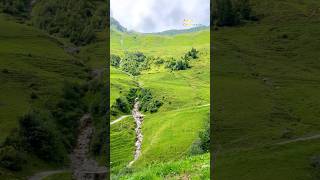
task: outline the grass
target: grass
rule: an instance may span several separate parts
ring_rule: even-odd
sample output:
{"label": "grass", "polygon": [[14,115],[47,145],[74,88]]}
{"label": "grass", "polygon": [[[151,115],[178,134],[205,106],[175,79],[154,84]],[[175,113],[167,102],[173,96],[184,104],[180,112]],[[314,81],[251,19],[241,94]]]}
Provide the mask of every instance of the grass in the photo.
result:
{"label": "grass", "polygon": [[[0,131],[0,145],[9,136],[11,131],[18,128],[18,118],[27,112],[32,108],[42,109],[55,102],[60,95],[64,81],[80,82],[84,82],[87,77],[86,68],[82,62],[64,51],[64,44],[59,40],[41,31],[26,24],[16,23],[14,18],[0,13],[0,22],[2,26],[0,30],[0,83],[2,84],[0,90]],[[39,159],[28,153],[24,153],[27,161],[23,166],[23,170],[18,172],[9,171],[4,169],[0,169],[0,179],[22,179],[36,172],[48,169],[57,168],[58,164],[50,164]],[[36,98],[32,98],[31,94],[35,94]]]}
{"label": "grass", "polygon": [[319,28],[318,13],[312,15],[314,10],[320,7],[320,3],[316,1],[291,1],[285,0],[262,2],[253,0],[254,8],[258,14],[264,14],[264,18],[258,23],[248,23],[243,26],[222,28],[215,32],[213,44],[215,57],[213,73],[211,77],[214,81],[214,112],[213,133],[215,150],[217,154],[215,179],[244,179],[248,180],[281,179],[317,179],[312,174],[312,170],[310,166],[310,157],[320,154],[315,150],[320,147],[317,139],[303,142],[295,142],[281,146],[275,146],[276,143],[298,138],[320,134],[320,124],[318,120],[320,103],[319,98],[319,70],[318,61],[319,51],[314,48],[320,45],[314,38],[319,36],[317,29]]}
{"label": "grass", "polygon": [[[126,51],[133,52],[140,51],[149,56],[165,58],[173,57],[178,58],[182,56],[193,47],[200,51],[200,55],[199,59],[191,61],[192,68],[187,70],[181,71],[171,72],[162,65],[152,65],[150,69],[143,71],[138,77],[131,77],[120,71],[112,67],[110,75],[111,85],[111,105],[116,98],[122,96],[129,90],[130,86],[139,86],[150,89],[155,97],[163,102],[163,106],[155,113],[145,113],[145,115],[142,132],[144,137],[142,147],[142,153],[138,160],[133,164],[132,168],[124,167],[133,159],[134,145],[134,134],[131,135],[131,143],[127,143],[128,139],[122,138],[127,136],[129,128],[127,126],[114,130],[112,124],[111,129],[111,159],[123,159],[123,166],[118,166],[112,162],[111,167],[115,170],[112,173],[112,178],[117,179],[139,179],[143,178],[152,179],[161,179],[165,177],[170,179],[177,179],[190,176],[195,179],[201,179],[202,170],[198,169],[192,171],[189,162],[180,160],[190,157],[190,148],[194,141],[198,140],[198,134],[204,127],[204,123],[209,117],[210,66],[209,37],[209,31],[205,30],[197,32],[172,36],[164,36],[151,34],[145,35],[137,33],[123,33],[111,29],[111,53],[123,57]],[[174,168],[171,173],[160,175],[162,170]],[[206,164],[209,169],[209,157],[202,159],[202,164]],[[207,172],[202,175],[208,178],[209,170]],[[132,119],[121,120],[124,122],[130,121],[133,123]],[[136,125],[132,124],[131,132]],[[160,164],[158,167],[154,164]]]}
{"label": "grass", "polygon": [[144,168],[135,170],[129,175],[119,177],[119,179],[129,179],[133,180],[146,179],[155,179],[153,180],[162,179],[191,179],[195,180],[206,179],[210,179],[210,165],[206,162],[210,161],[210,156],[208,153],[201,155],[193,156],[178,160],[177,161],[160,163],[150,165]]}

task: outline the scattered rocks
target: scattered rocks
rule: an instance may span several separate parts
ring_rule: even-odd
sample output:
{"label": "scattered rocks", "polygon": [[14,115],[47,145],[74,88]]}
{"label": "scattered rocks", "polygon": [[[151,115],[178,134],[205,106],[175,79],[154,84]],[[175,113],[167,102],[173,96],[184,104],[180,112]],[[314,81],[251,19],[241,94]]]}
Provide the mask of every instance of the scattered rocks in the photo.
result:
{"label": "scattered rocks", "polygon": [[85,114],[80,120],[80,132],[78,138],[77,146],[76,147],[71,155],[71,164],[72,176],[74,180],[102,180],[106,179],[107,172],[107,168],[99,166],[97,162],[94,160],[87,157],[89,150],[90,141],[94,130],[92,126],[92,118],[90,114]]}
{"label": "scattered rocks", "polygon": [[142,115],[139,111],[139,107],[140,105],[138,99],[136,99],[135,102],[134,107],[132,111],[132,114],[136,123],[135,134],[136,132],[136,142],[135,144],[136,148],[134,156],[134,160],[131,161],[128,165],[128,167],[132,166],[133,163],[138,159],[141,154],[141,149],[143,137],[142,132],[143,114]]}

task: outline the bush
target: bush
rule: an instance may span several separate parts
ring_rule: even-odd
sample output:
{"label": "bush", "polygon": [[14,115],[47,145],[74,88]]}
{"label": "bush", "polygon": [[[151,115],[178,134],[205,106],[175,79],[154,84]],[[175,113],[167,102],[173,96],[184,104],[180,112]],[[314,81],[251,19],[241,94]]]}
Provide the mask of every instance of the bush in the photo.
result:
{"label": "bush", "polygon": [[198,56],[199,51],[198,51],[194,48],[193,48],[185,54],[185,59],[196,59],[200,56]]}
{"label": "bush", "polygon": [[25,149],[35,154],[40,158],[45,160],[58,162],[62,162],[66,155],[60,140],[59,134],[55,131],[55,127],[50,124],[50,117],[44,114],[37,111],[32,111],[19,119],[20,135],[23,144]]}
{"label": "bush", "polygon": [[244,20],[256,20],[256,18],[253,14],[249,0],[214,0],[213,2],[212,21],[211,23],[218,26],[233,26],[238,25]]}
{"label": "bush", "polygon": [[8,13],[8,14],[20,16],[25,15],[28,10],[29,6],[30,0],[0,0],[0,2],[2,9],[4,13]]}
{"label": "bush", "polygon": [[209,152],[210,148],[210,124],[208,120],[205,125],[203,130],[199,132],[199,138],[193,142],[193,143],[190,148],[190,154],[194,155],[201,154],[208,152]]}
{"label": "bush", "polygon": [[161,101],[154,98],[150,89],[140,88],[131,88],[129,92],[126,97],[128,103],[130,104],[130,108],[133,108],[134,102],[135,104],[135,100],[137,97],[140,103],[140,110],[144,112],[149,112],[153,113],[158,111],[158,110],[163,104]]}
{"label": "bush", "polygon": [[311,162],[310,164],[314,172],[314,175],[317,179],[320,178],[320,156],[315,156],[311,158]]}
{"label": "bush", "polygon": [[134,76],[135,76],[139,75],[141,71],[146,69],[148,68],[148,64],[146,59],[147,59],[145,55],[144,54],[140,52],[135,52],[137,53],[126,53],[124,58],[122,60],[120,66],[121,70],[122,70],[129,73]]}
{"label": "bush", "polygon": [[22,170],[22,165],[26,162],[25,159],[22,154],[13,147],[11,146],[5,146],[0,149],[0,166],[7,169],[11,170],[16,171]]}
{"label": "bush", "polygon": [[99,30],[103,30],[106,26],[107,14],[107,6],[105,1],[70,0],[69,0],[40,0],[33,9],[31,17],[32,22],[35,26],[48,32],[51,34],[55,34],[67,38],[69,38],[71,42],[77,45],[85,45],[94,41],[96,37],[95,31]]}
{"label": "bush", "polygon": [[129,113],[130,111],[130,110],[127,100],[124,98],[117,98],[115,103],[115,107],[119,110],[124,113]]}
{"label": "bush", "polygon": [[119,56],[112,54],[111,54],[110,58],[110,62],[111,66],[118,67],[119,67],[121,59]]}

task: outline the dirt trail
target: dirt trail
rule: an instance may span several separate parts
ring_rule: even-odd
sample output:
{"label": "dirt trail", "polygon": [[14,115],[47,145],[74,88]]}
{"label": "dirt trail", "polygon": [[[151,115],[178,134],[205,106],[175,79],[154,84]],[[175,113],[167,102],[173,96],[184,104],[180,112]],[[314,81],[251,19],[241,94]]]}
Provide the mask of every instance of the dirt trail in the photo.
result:
{"label": "dirt trail", "polygon": [[139,104],[140,106],[138,99],[136,99],[135,102],[134,107],[132,111],[132,116],[133,116],[136,123],[135,134],[136,132],[136,142],[135,144],[136,148],[134,156],[134,158],[128,165],[128,167],[132,166],[133,163],[138,159],[141,154],[141,149],[143,137],[142,132],[143,114],[142,115],[139,111]]}
{"label": "dirt trail", "polygon": [[50,171],[46,171],[38,173],[27,179],[30,180],[41,180],[46,177],[49,176],[56,174],[65,173],[63,172],[68,172],[68,170],[54,170]]}
{"label": "dirt trail", "polygon": [[114,124],[132,115],[124,115],[115,120],[110,123],[110,125]]}
{"label": "dirt trail", "polygon": [[98,163],[93,159],[88,158],[89,149],[91,138],[93,134],[94,130],[92,126],[92,119],[90,114],[86,114],[81,118],[80,123],[80,133],[79,133],[76,147],[73,152],[70,156],[71,161],[71,165],[72,175],[74,179],[79,180],[85,179],[88,180],[94,179],[96,180],[105,179],[107,170],[106,167],[99,167]]}
{"label": "dirt trail", "polygon": [[282,145],[291,143],[296,142],[311,140],[316,139],[320,139],[320,135],[315,135],[313,136],[307,137],[303,137],[295,139],[285,141],[277,143],[275,144],[278,145]]}

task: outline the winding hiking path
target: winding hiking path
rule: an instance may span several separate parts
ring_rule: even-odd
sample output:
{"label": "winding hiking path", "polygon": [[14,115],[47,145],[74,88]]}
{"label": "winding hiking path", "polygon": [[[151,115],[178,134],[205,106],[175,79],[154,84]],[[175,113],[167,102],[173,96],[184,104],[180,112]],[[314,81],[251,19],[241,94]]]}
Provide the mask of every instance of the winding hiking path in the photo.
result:
{"label": "winding hiking path", "polygon": [[65,173],[63,172],[67,172],[70,170],[54,170],[50,171],[46,171],[38,173],[27,179],[30,180],[41,180],[46,177],[56,174]]}
{"label": "winding hiking path", "polygon": [[115,120],[110,123],[110,125],[114,124],[132,115],[124,115]]}
{"label": "winding hiking path", "polygon": [[142,132],[143,114],[142,115],[139,111],[139,107],[140,105],[138,99],[136,99],[133,110],[132,111],[132,116],[133,116],[136,123],[136,129],[135,127],[136,137],[136,141],[135,145],[136,147],[135,151],[134,158],[128,165],[128,167],[132,166],[133,163],[138,159],[141,154],[141,149],[143,137]]}
{"label": "winding hiking path", "polygon": [[277,145],[283,145],[296,142],[311,140],[316,139],[320,139],[320,134],[316,135],[307,137],[303,137],[294,139],[281,142],[274,144]]}

